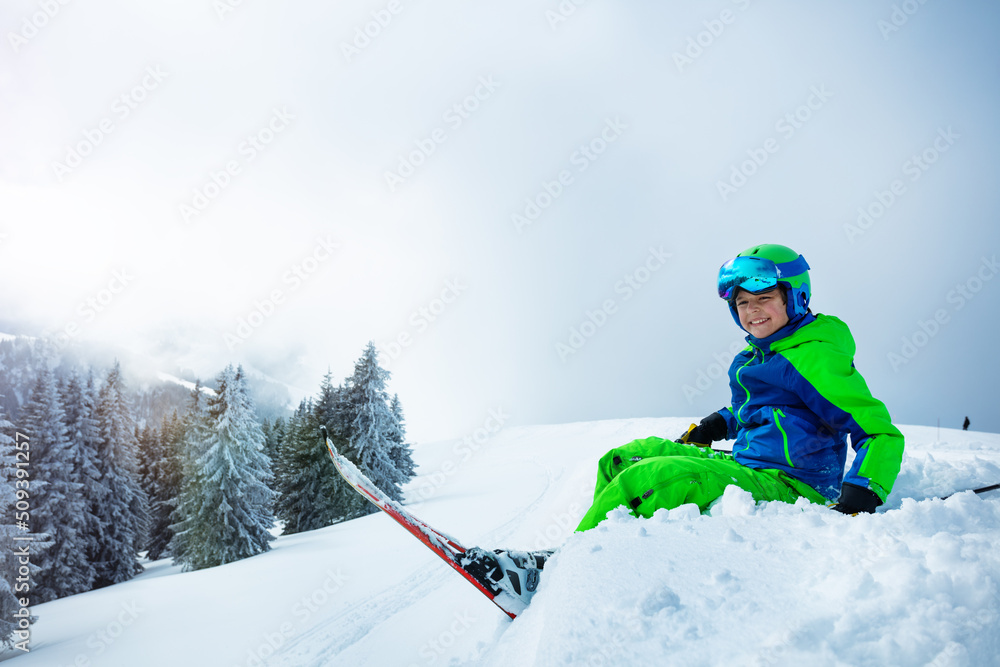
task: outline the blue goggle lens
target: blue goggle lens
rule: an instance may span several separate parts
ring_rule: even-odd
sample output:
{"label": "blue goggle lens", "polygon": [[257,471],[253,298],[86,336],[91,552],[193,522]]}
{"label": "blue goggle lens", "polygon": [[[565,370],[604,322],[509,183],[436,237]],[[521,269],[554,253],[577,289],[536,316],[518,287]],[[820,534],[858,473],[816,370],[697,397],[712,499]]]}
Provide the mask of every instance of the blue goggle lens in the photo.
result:
{"label": "blue goggle lens", "polygon": [[756,257],[738,257],[725,264],[720,268],[718,282],[718,293],[720,298],[729,300],[738,288],[751,293],[758,293],[775,288],[778,283],[778,271],[775,263],[767,259]]}

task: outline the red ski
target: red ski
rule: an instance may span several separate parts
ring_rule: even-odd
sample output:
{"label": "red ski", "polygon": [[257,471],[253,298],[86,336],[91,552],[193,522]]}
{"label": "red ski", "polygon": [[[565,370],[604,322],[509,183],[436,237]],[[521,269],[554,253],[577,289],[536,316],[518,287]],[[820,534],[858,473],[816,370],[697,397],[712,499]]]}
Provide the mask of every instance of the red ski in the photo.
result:
{"label": "red ski", "polygon": [[520,600],[485,581],[480,581],[462,565],[463,555],[469,550],[455,539],[433,528],[407,510],[398,503],[390,499],[367,478],[357,467],[338,452],[330,439],[323,432],[327,448],[336,468],[351,487],[377,507],[391,517],[441,558],[491,600],[512,619],[524,610],[525,604]]}

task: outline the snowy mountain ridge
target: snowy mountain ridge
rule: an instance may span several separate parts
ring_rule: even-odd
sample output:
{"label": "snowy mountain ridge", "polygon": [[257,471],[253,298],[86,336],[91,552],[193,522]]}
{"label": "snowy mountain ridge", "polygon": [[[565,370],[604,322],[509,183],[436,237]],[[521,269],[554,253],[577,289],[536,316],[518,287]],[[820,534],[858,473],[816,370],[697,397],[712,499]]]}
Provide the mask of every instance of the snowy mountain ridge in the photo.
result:
{"label": "snowy mountain ridge", "polygon": [[[185,380],[161,371],[156,373],[156,378],[163,382],[170,383],[182,386],[190,391],[194,391],[196,387],[196,383]],[[199,390],[208,395],[214,395],[216,392],[208,386],[202,386]]]}
{"label": "snowy mountain ridge", "polygon": [[[36,606],[30,653],[16,658],[18,665],[407,665],[996,665],[1000,647],[1000,494],[939,496],[1000,481],[1000,435],[941,429],[902,426],[908,444],[902,470],[888,505],[872,516],[847,517],[804,502],[754,504],[747,493],[733,488],[704,516],[688,505],[641,520],[619,510],[594,531],[571,532],[591,499],[597,459],[608,449],[640,437],[680,434],[691,420],[668,418],[619,420],[503,429],[468,457],[456,441],[423,444],[414,451],[418,475],[405,489],[409,507],[420,517],[471,546],[525,548],[562,546],[547,568],[532,606],[513,622],[390,519],[380,513],[319,530],[276,539],[270,552],[225,566],[185,574],[165,560],[146,564],[146,572],[130,582]],[[187,627],[183,637],[161,629]]]}

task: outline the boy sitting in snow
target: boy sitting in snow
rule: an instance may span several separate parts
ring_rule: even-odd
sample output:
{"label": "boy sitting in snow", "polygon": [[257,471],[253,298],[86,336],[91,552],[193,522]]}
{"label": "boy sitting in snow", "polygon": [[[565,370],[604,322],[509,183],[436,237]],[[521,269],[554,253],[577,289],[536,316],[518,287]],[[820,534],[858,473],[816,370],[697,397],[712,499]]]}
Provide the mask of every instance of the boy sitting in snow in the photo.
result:
{"label": "boy sitting in snow", "polygon": [[[806,259],[786,246],[767,244],[747,249],[719,269],[718,295],[727,301],[735,322],[748,333],[748,347],[736,356],[729,370],[733,404],[703,419],[674,441],[656,437],[637,440],[609,452],[600,460],[594,502],[576,530],[595,528],[613,509],[625,505],[637,516],[650,517],[658,509],[670,509],[692,502],[704,511],[732,484],[749,492],[757,502],[777,500],[794,503],[800,496],[847,514],[873,511],[886,500],[900,469],[904,437],[893,425],[885,405],[873,397],[852,362],[856,347],[847,325],[833,316],[811,314],[809,307],[811,288]],[[538,573],[550,552],[527,553],[500,551],[491,553],[476,549],[473,558],[496,586],[528,603],[537,583]],[[711,450],[711,442],[735,438],[732,455]],[[844,477],[848,434],[856,455],[850,470]]]}

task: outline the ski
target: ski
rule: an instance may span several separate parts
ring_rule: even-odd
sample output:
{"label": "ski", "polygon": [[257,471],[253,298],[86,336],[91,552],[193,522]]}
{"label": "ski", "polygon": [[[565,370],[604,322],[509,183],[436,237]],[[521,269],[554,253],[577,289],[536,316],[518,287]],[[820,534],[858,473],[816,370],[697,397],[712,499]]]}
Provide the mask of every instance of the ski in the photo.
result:
{"label": "ski", "polygon": [[[994,484],[983,487],[974,489],[969,489],[975,494],[981,494],[1000,489],[1000,484]],[[939,498],[944,501],[957,493],[962,493],[959,491]]]}
{"label": "ski", "polygon": [[456,539],[432,527],[389,498],[379,489],[350,461],[338,452],[323,428],[322,435],[329,453],[338,472],[352,488],[402,526],[467,580],[513,620],[526,606],[522,601],[497,587],[481,572],[479,577],[464,566],[471,560],[466,554],[474,551],[465,547]]}

